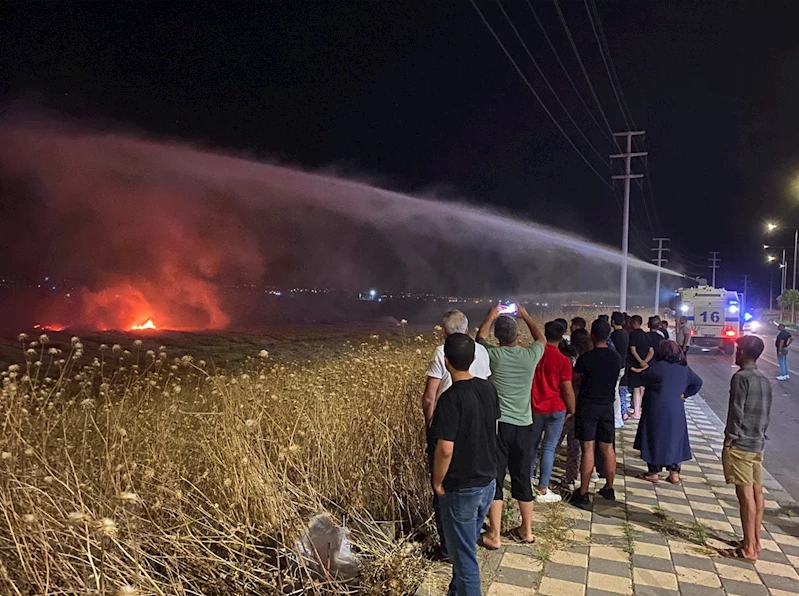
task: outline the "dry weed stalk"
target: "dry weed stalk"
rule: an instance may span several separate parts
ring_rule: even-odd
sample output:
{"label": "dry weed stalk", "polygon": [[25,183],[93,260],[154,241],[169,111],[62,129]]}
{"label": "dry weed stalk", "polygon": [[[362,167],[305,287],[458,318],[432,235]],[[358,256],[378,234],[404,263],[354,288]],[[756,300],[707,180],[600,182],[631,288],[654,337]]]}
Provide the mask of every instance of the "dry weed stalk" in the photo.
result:
{"label": "dry weed stalk", "polygon": [[[79,338],[62,347],[44,337],[32,342],[20,335],[25,364],[3,371],[0,398],[0,590],[1,594],[125,595],[385,594],[410,594],[425,572],[419,544],[408,537],[389,541],[374,520],[395,520],[407,533],[429,517],[429,492],[418,403],[424,359],[433,347],[425,339],[391,344],[372,340],[352,349],[350,353],[313,364],[289,366],[271,363],[264,351],[237,370],[212,371],[188,357],[169,360],[166,348],[145,351],[137,339],[129,352],[116,344],[93,359],[86,356]],[[351,540],[366,566],[356,585],[310,577],[291,549],[309,517],[323,508],[352,529]]]}

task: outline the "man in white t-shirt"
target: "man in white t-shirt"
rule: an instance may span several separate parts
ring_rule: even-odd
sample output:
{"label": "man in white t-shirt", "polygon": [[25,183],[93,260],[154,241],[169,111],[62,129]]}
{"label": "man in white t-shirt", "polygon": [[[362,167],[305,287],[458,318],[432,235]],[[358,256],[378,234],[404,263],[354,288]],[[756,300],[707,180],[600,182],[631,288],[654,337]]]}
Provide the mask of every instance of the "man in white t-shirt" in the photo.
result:
{"label": "man in white t-shirt", "polygon": [[[442,344],[436,348],[427,370],[427,380],[422,400],[422,407],[427,428],[427,442],[428,462],[432,481],[432,466],[437,440],[431,436],[430,427],[438,399],[444,391],[452,385],[452,378],[446,367],[444,357],[444,348]],[[468,333],[468,319],[465,314],[457,310],[451,310],[446,313],[442,320],[442,327],[446,337],[454,333]],[[474,360],[469,369],[470,374],[475,377],[487,380],[491,373],[487,351],[482,345],[476,344]],[[449,558],[443,535],[438,498],[434,492],[433,501],[435,520],[440,542],[440,556],[445,559]]]}

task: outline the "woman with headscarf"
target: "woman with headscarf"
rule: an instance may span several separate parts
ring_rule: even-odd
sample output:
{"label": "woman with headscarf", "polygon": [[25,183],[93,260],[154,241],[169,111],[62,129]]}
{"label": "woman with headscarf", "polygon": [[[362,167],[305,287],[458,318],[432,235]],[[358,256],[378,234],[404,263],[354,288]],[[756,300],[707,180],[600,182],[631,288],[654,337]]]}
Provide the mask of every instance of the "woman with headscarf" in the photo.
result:
{"label": "woman with headscarf", "polygon": [[668,481],[675,485],[680,482],[681,462],[692,460],[684,402],[685,398],[695,395],[702,388],[702,380],[688,366],[678,345],[672,341],[662,340],[657,347],[654,362],[640,374],[645,388],[641,418],[633,447],[641,452],[641,458],[647,463],[648,471],[638,477],[651,482],[658,482],[660,473],[665,467],[669,473]]}

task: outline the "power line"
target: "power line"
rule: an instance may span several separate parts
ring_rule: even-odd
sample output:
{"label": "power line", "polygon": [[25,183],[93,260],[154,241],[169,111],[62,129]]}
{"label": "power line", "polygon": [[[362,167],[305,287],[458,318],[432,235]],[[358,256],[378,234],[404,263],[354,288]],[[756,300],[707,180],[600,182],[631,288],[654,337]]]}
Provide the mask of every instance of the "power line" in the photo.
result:
{"label": "power line", "polygon": [[561,59],[559,54],[546,31],[546,29],[538,16],[530,0],[526,0],[529,7],[535,19],[537,24],[553,53],[557,61],[578,98],[588,113],[591,118],[598,128],[610,142],[615,144],[610,126],[606,131],[596,118],[579,91],[568,70]]}
{"label": "power line", "polygon": [[605,48],[607,54],[610,67],[619,89],[621,99],[629,115],[630,121],[635,129],[635,123],[630,109],[626,101],[618,75],[610,53],[609,46],[607,43],[607,37],[605,36],[599,13],[594,0],[591,0],[591,4],[595,15],[597,27]]}
{"label": "power line", "polygon": [[[636,128],[632,113],[626,100],[620,80],[617,73],[602,25],[598,9],[594,0],[588,0],[584,0],[586,9],[610,83],[624,120],[630,130]],[[644,159],[644,167],[646,175],[644,182],[640,180],[636,181],[644,196],[644,206],[647,218],[654,234],[656,229],[661,231],[662,227],[658,215],[657,206],[652,188],[651,175],[648,168],[648,159]],[[649,211],[647,199],[651,202],[655,225]],[[644,183],[647,184],[648,197],[644,190]],[[634,139],[636,150],[639,150],[637,140]]]}
{"label": "power line", "polygon": [[587,0],[584,0],[584,3],[595,39],[596,39],[599,52],[606,70],[610,83],[620,109],[623,119],[628,130],[634,130],[634,123],[632,124],[628,119],[620,98],[619,93],[613,80],[608,61],[599,38],[596,26]]}
{"label": "power line", "polygon": [[596,149],[569,112],[557,93],[550,83],[537,61],[530,51],[516,27],[513,23],[503,6],[500,0],[495,0],[505,18],[530,59],[538,72],[564,112],[588,145],[600,159],[604,160],[604,156]]}
{"label": "power line", "polygon": [[602,176],[577,147],[562,127],[557,121],[542,99],[531,84],[518,65],[506,48],[495,31],[488,22],[474,0],[469,0],[475,9],[483,22],[490,32],[506,56],[510,61],[527,86],[535,96],[541,106],[556,126],[572,147],[586,164],[605,185],[612,188],[612,184],[607,181],[605,177]]}
{"label": "power line", "polygon": [[553,0],[560,19],[563,25],[572,48],[576,56],[582,72],[587,82],[591,92],[608,129],[612,132],[612,128],[603,109],[583,62],[572,36],[563,14],[559,5],[558,0]]}

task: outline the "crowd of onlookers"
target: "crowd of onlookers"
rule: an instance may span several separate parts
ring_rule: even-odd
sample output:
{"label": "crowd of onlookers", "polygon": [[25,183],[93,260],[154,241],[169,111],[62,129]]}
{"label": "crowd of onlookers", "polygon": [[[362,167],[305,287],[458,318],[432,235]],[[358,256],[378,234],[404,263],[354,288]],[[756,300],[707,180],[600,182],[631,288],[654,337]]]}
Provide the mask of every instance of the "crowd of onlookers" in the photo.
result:
{"label": "crowd of onlookers", "polygon": [[[491,308],[472,340],[465,314],[451,310],[443,316],[444,345],[437,348],[430,363],[423,401],[436,524],[440,541],[440,556],[454,563],[450,594],[481,594],[476,546],[492,550],[501,548],[505,479],[510,476],[510,495],[517,501],[522,522],[505,536],[517,542],[533,543],[533,503],[554,503],[566,497],[575,507],[591,507],[590,484],[598,480],[597,498],[615,502],[616,431],[630,419],[638,421],[634,445],[646,465],[637,478],[658,483],[665,468],[667,482],[680,484],[681,463],[692,459],[684,401],[699,392],[703,381],[686,365],[691,333],[685,318],[679,319],[673,340],[666,321],[651,316],[644,331],[642,317],[619,312],[600,316],[589,325],[583,318],[553,320],[540,327],[521,304],[513,316],[501,313],[501,304]],[[761,338],[746,335],[739,339],[736,361],[742,369],[733,377],[724,454],[725,477],[737,487],[744,524],[744,541],[723,555],[756,560],[762,516],[762,443],[771,400],[770,385],[754,364],[764,348]],[[566,439],[564,475],[557,484],[552,481],[556,451]],[[533,341],[520,344],[519,322],[527,326]]]}

